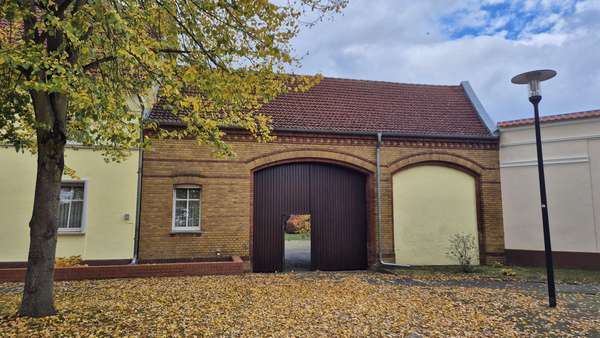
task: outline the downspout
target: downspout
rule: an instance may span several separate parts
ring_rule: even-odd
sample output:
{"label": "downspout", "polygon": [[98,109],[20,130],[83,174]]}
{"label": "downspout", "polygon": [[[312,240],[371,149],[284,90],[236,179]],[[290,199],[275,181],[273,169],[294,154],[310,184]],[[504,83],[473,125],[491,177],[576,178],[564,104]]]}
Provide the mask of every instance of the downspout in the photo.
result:
{"label": "downspout", "polygon": [[130,264],[137,264],[138,262],[140,228],[141,220],[141,205],[142,187],[143,165],[143,148],[142,146],[144,139],[143,121],[146,116],[147,111],[144,107],[142,110],[142,116],[140,129],[138,155],[137,183],[136,200],[136,215],[134,237],[134,244],[133,257]]}
{"label": "downspout", "polygon": [[397,267],[411,267],[407,265],[391,263],[384,262],[383,255],[383,241],[381,219],[381,151],[382,139],[383,133],[378,131],[377,135],[376,152],[376,214],[377,232],[378,250],[379,262],[380,266]]}

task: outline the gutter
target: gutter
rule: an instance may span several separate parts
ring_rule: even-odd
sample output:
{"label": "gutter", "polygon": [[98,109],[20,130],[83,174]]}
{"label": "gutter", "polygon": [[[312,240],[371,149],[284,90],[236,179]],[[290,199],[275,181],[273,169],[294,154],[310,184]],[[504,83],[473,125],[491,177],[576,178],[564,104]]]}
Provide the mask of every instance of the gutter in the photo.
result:
{"label": "gutter", "polygon": [[[141,203],[142,189],[143,167],[143,147],[141,146],[144,140],[144,129],[141,125],[139,139],[140,145],[138,149],[138,159],[137,180],[136,203],[136,216],[134,236],[134,242],[133,257],[130,264],[137,264],[139,256],[139,239],[140,235],[141,215]],[[144,119],[150,111],[146,109],[142,109],[142,118],[141,123],[143,123]]]}
{"label": "gutter", "polygon": [[386,263],[383,258],[383,245],[382,236],[381,213],[381,168],[380,164],[381,160],[381,150],[383,132],[379,132],[375,135],[377,136],[376,151],[376,216],[377,230],[378,252],[378,261],[381,266],[388,267],[410,267],[410,265],[397,264],[393,263]]}
{"label": "gutter", "polygon": [[[481,136],[446,134],[416,134],[395,132],[383,131],[375,133],[383,136],[414,139],[435,139],[458,140],[492,141],[496,141],[499,137],[495,135]],[[373,132],[351,131],[320,130],[293,128],[274,128],[272,131],[305,133],[326,134],[348,135],[361,136],[373,136]]]}

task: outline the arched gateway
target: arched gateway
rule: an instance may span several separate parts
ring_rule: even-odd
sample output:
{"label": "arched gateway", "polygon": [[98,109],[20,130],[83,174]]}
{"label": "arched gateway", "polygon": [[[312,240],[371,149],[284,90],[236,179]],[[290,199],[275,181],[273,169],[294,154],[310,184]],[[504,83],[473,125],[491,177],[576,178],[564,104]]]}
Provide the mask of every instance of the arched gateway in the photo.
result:
{"label": "arched gateway", "polygon": [[316,270],[342,270],[365,269],[367,265],[366,175],[358,171],[337,165],[326,163],[305,162],[278,165],[265,168],[254,172],[253,234],[252,259],[254,272],[271,272],[283,270],[284,248],[284,224],[289,215],[298,214],[311,214],[311,269]]}

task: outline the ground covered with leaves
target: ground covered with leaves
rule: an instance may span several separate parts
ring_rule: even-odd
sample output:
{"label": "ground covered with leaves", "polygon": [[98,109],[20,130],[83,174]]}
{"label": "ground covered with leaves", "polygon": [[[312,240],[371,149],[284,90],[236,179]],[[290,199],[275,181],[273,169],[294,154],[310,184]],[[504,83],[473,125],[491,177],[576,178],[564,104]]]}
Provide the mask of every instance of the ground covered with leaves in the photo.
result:
{"label": "ground covered with leaves", "polygon": [[498,281],[473,283],[473,277],[458,278],[429,276],[416,277],[370,272],[348,272],[328,273],[306,272],[279,274],[248,274],[236,276],[217,276],[66,282],[56,283],[58,315],[40,319],[20,318],[16,316],[22,284],[10,283],[0,284],[0,331],[2,336],[73,336],[77,335],[114,336],[132,335],[143,336],[359,336],[502,336],[600,336],[600,295],[591,288],[559,293],[559,307],[553,310],[546,307],[543,284],[523,287]]}

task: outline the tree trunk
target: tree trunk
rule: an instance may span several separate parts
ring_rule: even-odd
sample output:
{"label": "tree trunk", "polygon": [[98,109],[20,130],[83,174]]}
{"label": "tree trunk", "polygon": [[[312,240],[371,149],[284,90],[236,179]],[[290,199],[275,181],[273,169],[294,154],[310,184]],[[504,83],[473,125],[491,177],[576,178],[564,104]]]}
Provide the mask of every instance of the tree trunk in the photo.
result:
{"label": "tree trunk", "polygon": [[37,172],[34,203],[32,217],[29,224],[30,232],[30,243],[25,284],[21,306],[19,312],[21,316],[41,317],[55,314],[56,310],[54,306],[53,291],[54,268],[57,237],[59,203],[62,174],[64,167],[64,153],[65,143],[64,128],[58,123],[54,123],[52,130],[38,130],[37,135],[38,152],[37,159]]}
{"label": "tree trunk", "polygon": [[[40,90],[30,89],[31,102],[35,113],[37,150],[37,171],[35,193],[32,216],[29,224],[30,232],[30,242],[25,282],[19,314],[23,316],[40,317],[56,314],[53,291],[54,270],[58,224],[58,217],[62,174],[64,169],[64,152],[66,141],[66,128],[68,101],[66,93],[58,92],[43,86]],[[23,40],[44,47],[50,56],[65,48],[72,62],[76,61],[76,52],[64,45],[64,33],[60,30],[50,30],[42,35],[36,27],[37,18],[44,16],[45,12],[34,7],[33,1],[20,6],[26,6],[35,14],[26,16],[23,21]],[[44,65],[35,70],[25,69],[23,74],[29,80],[42,84],[46,84],[53,79],[54,71],[46,72]],[[62,19],[63,12],[52,13]]]}

